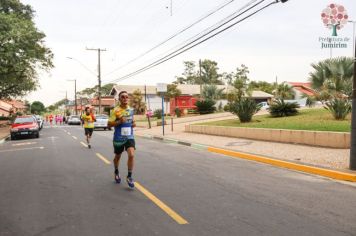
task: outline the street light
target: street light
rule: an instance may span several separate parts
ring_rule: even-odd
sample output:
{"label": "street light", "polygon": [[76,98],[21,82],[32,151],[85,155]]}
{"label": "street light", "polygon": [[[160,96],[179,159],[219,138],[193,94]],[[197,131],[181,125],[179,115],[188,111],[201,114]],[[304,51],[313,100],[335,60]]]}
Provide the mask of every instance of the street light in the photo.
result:
{"label": "street light", "polygon": [[80,61],[78,59],[71,57],[65,57],[68,59],[73,60],[77,62],[89,72],[95,76],[96,78],[96,73],[91,70]]}
{"label": "street light", "polygon": [[76,79],[72,80],[66,80],[69,81],[74,81],[75,87],[75,113],[77,116],[77,99],[76,84]]}

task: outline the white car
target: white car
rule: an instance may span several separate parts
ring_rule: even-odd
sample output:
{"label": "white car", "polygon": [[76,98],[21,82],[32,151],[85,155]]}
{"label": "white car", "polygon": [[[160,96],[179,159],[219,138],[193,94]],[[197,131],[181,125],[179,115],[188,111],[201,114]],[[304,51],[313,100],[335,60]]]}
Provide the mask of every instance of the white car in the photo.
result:
{"label": "white car", "polygon": [[265,110],[269,108],[269,106],[267,102],[262,102],[257,105],[262,105],[261,108],[261,109]]}
{"label": "white car", "polygon": [[96,115],[96,121],[94,123],[94,129],[99,128],[103,128],[104,130],[108,129],[111,130],[110,126],[109,128],[108,125],[108,116],[104,114],[98,114],[100,115]]}
{"label": "white car", "polygon": [[67,121],[68,125],[77,124],[77,125],[81,125],[81,120],[79,115],[71,115],[70,117],[69,115],[68,122]]}
{"label": "white car", "polygon": [[35,115],[37,122],[39,126],[39,129],[42,129],[43,127],[44,120],[43,120],[42,116],[38,115]]}

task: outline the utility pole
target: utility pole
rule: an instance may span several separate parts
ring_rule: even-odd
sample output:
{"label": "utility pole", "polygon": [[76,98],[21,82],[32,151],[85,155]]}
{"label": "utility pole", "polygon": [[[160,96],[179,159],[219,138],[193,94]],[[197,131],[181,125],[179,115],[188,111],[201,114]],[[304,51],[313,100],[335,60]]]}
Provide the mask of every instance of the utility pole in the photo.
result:
{"label": "utility pole", "polygon": [[[352,170],[356,170],[356,48],[355,46],[354,57],[354,63],[353,82],[352,99],[352,103],[351,132],[351,139],[350,158],[350,169]],[[354,38],[353,40],[356,45],[356,39]]]}
{"label": "utility pole", "polygon": [[99,114],[101,114],[101,63],[100,59],[101,51],[106,51],[106,49],[96,48],[85,48],[88,50],[97,51],[98,53],[98,93],[99,109]]}
{"label": "utility pole", "polygon": [[200,87],[200,98],[202,95],[202,83],[201,68],[201,59],[199,59],[199,73]]}
{"label": "utility pole", "polygon": [[75,113],[77,116],[77,99],[76,84],[76,79],[72,80],[66,80],[69,81],[74,81],[75,83]]}

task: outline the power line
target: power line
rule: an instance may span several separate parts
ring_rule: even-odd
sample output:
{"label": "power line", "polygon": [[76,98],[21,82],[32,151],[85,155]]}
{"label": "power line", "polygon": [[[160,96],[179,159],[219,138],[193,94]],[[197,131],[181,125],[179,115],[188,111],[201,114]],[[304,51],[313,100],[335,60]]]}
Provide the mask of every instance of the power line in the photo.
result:
{"label": "power line", "polygon": [[[236,22],[228,26],[208,37],[198,42],[196,42],[200,39],[201,39],[216,30],[220,28],[248,11],[254,8],[258,5],[265,1],[266,0],[261,0],[261,1],[252,6],[236,16],[228,21],[220,25],[201,36],[193,41],[189,43],[169,54],[142,68],[112,81],[110,82],[117,82],[131,77],[163,63],[166,61],[171,59],[196,46],[221,33],[225,31],[235,25],[239,23],[256,14],[260,11],[275,3],[280,2],[277,0],[268,4],[247,16]],[[194,44],[192,46],[188,46],[192,44]]]}
{"label": "power line", "polygon": [[199,23],[210,16],[222,9],[228,5],[235,1],[236,0],[229,0],[229,1],[223,4],[216,9],[212,11],[200,18],[196,21],[189,25],[185,27],[181,30],[156,45],[143,53],[134,58],[123,65],[106,74],[107,75],[111,74],[116,71],[123,68],[124,67],[133,62],[146,55],[150,52],[166,43],[167,42],[171,40],[180,34],[186,31],[195,25]]}
{"label": "power line", "polygon": [[[255,2],[258,0],[252,0],[233,13],[219,21],[213,25],[205,29],[199,33],[189,38],[181,43],[170,49],[158,55],[157,57],[160,57],[172,51],[174,51],[173,53],[177,50],[179,50],[201,38],[215,30],[210,30],[213,29],[215,27],[217,27],[225,22],[225,24],[239,16],[245,12],[242,13],[236,16],[236,15],[244,9],[250,6]],[[264,0],[259,3],[255,5],[257,5],[261,3],[266,0]],[[197,38],[196,40],[192,41],[190,41],[194,39]],[[176,49],[179,47],[181,47],[180,49]],[[186,45],[182,47],[181,46],[181,45]],[[201,37],[199,36],[202,35]]]}

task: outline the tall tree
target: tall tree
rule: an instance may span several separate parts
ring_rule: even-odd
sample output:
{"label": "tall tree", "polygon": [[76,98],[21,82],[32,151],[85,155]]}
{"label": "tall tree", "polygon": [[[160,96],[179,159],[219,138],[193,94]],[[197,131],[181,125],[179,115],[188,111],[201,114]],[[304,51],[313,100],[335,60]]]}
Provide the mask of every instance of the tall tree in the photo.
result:
{"label": "tall tree", "polygon": [[248,85],[249,81],[248,74],[249,72],[248,67],[242,64],[240,68],[238,66],[234,75],[235,79],[232,84],[235,90],[231,96],[230,94],[231,99],[233,100],[238,99],[236,100],[241,100],[241,98],[247,95],[250,95],[250,91]]}
{"label": "tall tree", "polygon": [[18,0],[1,0],[0,3],[0,86],[0,99],[19,97],[23,96],[32,91],[36,90],[39,85],[37,75],[36,69],[41,69],[48,70],[53,67],[52,61],[53,57],[51,50],[44,46],[44,42],[45,34],[39,31],[36,27],[33,21],[34,10],[28,5],[24,5]]}
{"label": "tall tree", "polygon": [[134,91],[132,95],[132,99],[130,101],[130,107],[131,105],[134,109],[136,114],[142,114],[144,113],[146,108],[146,104],[142,101],[143,99],[143,97],[141,91],[138,89]]}
{"label": "tall tree", "polygon": [[46,111],[46,109],[43,103],[39,101],[36,101],[32,103],[31,106],[31,114],[41,114],[41,113]]}
{"label": "tall tree", "polygon": [[196,66],[194,61],[185,61],[183,62],[184,66],[184,71],[182,74],[182,76],[176,77],[176,81],[173,83],[178,84],[195,84],[198,78],[197,77],[197,72],[195,68]]}
{"label": "tall tree", "polygon": [[218,73],[218,69],[217,62],[210,60],[206,59],[201,62],[201,68],[202,72],[201,73],[201,77],[199,77],[198,84],[213,84],[220,85],[224,84],[221,79],[221,75],[219,74]]}
{"label": "tall tree", "polygon": [[[82,95],[81,96],[90,98],[97,97],[98,95],[98,85],[94,85],[96,86],[90,88],[86,88],[78,93],[78,95]],[[106,84],[101,87],[101,96],[105,96],[110,95],[110,93],[112,89],[115,84],[111,83],[107,84]]]}
{"label": "tall tree", "polygon": [[257,90],[262,91],[267,93],[272,94],[276,87],[276,84],[274,83],[269,83],[265,81],[251,81],[248,86],[250,90]]}

